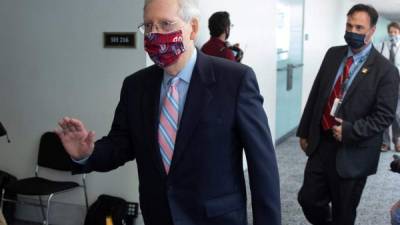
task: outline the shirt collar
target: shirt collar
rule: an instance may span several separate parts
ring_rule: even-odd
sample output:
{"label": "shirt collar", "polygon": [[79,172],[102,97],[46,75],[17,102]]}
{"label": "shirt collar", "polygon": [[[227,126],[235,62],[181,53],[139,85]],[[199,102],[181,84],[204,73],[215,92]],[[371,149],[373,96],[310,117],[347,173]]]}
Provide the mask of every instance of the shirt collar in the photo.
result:
{"label": "shirt collar", "polygon": [[183,81],[188,84],[190,83],[191,77],[193,72],[197,57],[197,50],[195,47],[194,50],[189,60],[186,64],[184,68],[175,76],[168,74],[164,69],[163,84],[167,85],[169,81],[175,77],[179,77],[180,80]]}
{"label": "shirt collar", "polygon": [[217,37],[212,37],[209,39],[213,42],[215,42],[223,45],[226,43],[219,38]]}
{"label": "shirt collar", "polygon": [[364,61],[366,59],[370,52],[372,48],[372,43],[369,43],[362,51],[357,53],[353,53],[349,46],[348,50],[346,59],[347,58],[351,56],[353,57],[354,62],[359,63],[357,62]]}

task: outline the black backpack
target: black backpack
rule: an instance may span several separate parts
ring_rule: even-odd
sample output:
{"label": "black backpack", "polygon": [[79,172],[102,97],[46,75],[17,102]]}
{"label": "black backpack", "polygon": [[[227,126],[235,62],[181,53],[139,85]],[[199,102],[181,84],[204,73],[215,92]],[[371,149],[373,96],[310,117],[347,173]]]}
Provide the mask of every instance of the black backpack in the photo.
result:
{"label": "black backpack", "polygon": [[106,195],[100,195],[94,203],[90,206],[85,219],[85,225],[106,225],[106,220],[107,216],[111,216],[114,225],[124,225],[129,224],[125,220],[127,213],[127,203],[124,199],[112,196]]}
{"label": "black backpack", "polygon": [[[14,217],[15,209],[16,207],[14,203],[6,202],[4,202],[3,206],[3,210],[4,216],[8,224],[12,224],[14,221]],[[5,186],[17,180],[16,177],[6,172],[0,170],[0,197],[2,191]],[[5,198],[10,199],[16,200],[17,197],[16,194],[5,193]],[[0,200],[1,202],[1,197]]]}

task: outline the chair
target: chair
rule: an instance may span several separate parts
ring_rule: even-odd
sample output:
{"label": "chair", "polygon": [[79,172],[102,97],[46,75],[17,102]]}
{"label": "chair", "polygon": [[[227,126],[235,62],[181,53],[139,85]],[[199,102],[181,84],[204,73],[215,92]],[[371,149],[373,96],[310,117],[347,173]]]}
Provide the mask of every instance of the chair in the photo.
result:
{"label": "chair", "polygon": [[[54,181],[39,176],[39,168],[42,167],[48,168],[60,171],[71,171],[71,161],[70,157],[66,152],[57,134],[50,132],[46,132],[41,137],[40,142],[36,168],[35,171],[35,177],[25,178],[9,184],[2,191],[0,209],[2,209],[3,201],[12,202],[22,202],[5,198],[5,192],[28,196],[38,196],[40,204],[23,202],[27,204],[40,205],[43,217],[43,224],[48,225],[49,223],[49,213],[51,201],[55,195],[78,188],[82,188],[85,199],[86,209],[88,209],[88,202],[86,184],[86,174],[82,174],[82,185],[75,182]],[[47,205],[44,207],[42,200],[42,196],[47,196]],[[44,209],[44,208],[46,208],[46,214]]]}

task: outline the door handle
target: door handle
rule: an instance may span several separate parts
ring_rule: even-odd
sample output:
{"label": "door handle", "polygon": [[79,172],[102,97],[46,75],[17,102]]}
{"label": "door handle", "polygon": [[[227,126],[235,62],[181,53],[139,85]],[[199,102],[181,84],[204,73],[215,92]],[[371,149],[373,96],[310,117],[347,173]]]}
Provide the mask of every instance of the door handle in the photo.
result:
{"label": "door handle", "polygon": [[277,71],[281,72],[282,71],[287,71],[288,69],[288,67],[290,67],[294,69],[295,68],[299,68],[304,66],[304,64],[287,64],[287,66],[283,67],[277,68]]}
{"label": "door handle", "polygon": [[299,68],[304,66],[304,64],[300,63],[302,64],[289,64],[293,67],[291,68]]}
{"label": "door handle", "polygon": [[279,72],[286,71],[287,82],[286,85],[286,90],[289,91],[292,89],[293,89],[293,70],[297,68],[300,68],[304,66],[305,65],[301,63],[299,64],[293,64],[289,63],[284,67],[277,68],[278,73]]}
{"label": "door handle", "polygon": [[292,89],[293,89],[293,73],[294,65],[292,64],[287,64],[287,81],[286,90],[289,91]]}
{"label": "door handle", "polygon": [[279,72],[288,70],[287,69],[287,65],[286,67],[283,67],[277,68],[278,73]]}

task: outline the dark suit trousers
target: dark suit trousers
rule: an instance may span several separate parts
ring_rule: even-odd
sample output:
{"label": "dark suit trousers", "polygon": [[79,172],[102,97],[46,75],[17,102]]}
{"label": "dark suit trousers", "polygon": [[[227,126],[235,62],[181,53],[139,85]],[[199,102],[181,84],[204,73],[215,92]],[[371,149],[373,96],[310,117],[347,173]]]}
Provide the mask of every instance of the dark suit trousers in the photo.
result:
{"label": "dark suit trousers", "polygon": [[323,132],[319,145],[316,151],[309,157],[305,170],[303,185],[299,191],[298,200],[308,221],[314,225],[353,225],[356,217],[356,210],[360,200],[362,192],[366,182],[366,178],[356,179],[344,179],[339,176],[336,169],[336,152],[340,143],[335,140],[330,132]]}

